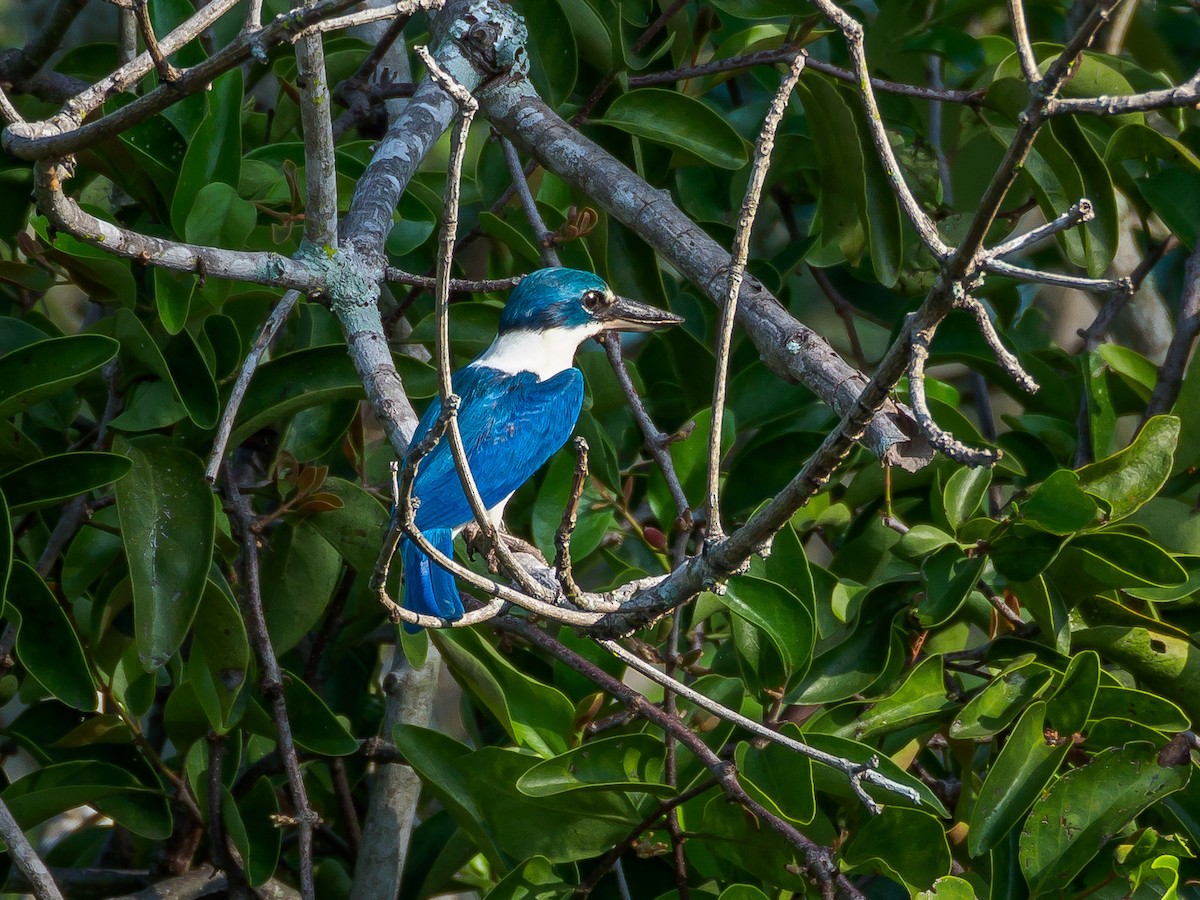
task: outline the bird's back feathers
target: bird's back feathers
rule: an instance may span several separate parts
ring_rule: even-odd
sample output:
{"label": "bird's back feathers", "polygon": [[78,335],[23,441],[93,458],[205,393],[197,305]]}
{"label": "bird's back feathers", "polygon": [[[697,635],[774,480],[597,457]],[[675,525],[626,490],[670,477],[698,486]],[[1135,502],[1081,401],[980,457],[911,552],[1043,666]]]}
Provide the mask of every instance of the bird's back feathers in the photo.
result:
{"label": "bird's back feathers", "polygon": [[[541,382],[533,372],[509,374],[475,363],[453,374],[452,389],[461,399],[457,420],[471,471],[486,509],[502,503],[549,459],[569,438],[581,410],[584,390],[582,373],[573,366]],[[472,512],[456,471],[448,438],[443,437],[419,466],[413,493],[419,502],[414,522],[437,548],[449,556],[453,555],[453,532],[473,520]],[[453,577],[406,539],[401,545],[405,576],[405,606],[415,611],[453,620],[461,617],[463,609]],[[414,444],[427,434],[440,416],[442,403],[436,398],[424,413],[413,439]]]}

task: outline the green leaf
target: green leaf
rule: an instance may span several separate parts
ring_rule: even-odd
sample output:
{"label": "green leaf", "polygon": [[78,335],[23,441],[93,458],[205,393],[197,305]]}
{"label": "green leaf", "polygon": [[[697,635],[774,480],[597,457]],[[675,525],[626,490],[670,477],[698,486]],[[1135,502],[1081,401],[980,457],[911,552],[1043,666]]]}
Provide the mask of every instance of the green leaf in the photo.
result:
{"label": "green leaf", "polygon": [[1051,474],[1020,507],[1020,518],[1054,534],[1063,535],[1073,534],[1091,525],[1096,518],[1098,507],[1094,499],[1080,488],[1078,473],[1062,469]]}
{"label": "green leaf", "polygon": [[986,776],[968,822],[968,848],[972,857],[978,856],[994,847],[1021,820],[1058,769],[1073,745],[1072,734],[1084,728],[1099,684],[1099,659],[1094,653],[1084,653],[1073,658],[1057,691],[1049,701],[1038,700],[1027,707]]}
{"label": "green leaf", "polygon": [[258,779],[250,790],[238,803],[238,809],[246,834],[249,855],[245,863],[247,879],[252,886],[259,886],[266,883],[275,873],[281,849],[283,834],[274,817],[279,813],[278,799],[269,779],[265,776]]}
{"label": "green leaf", "polygon": [[130,461],[119,454],[95,451],[79,451],[46,457],[11,471],[0,477],[0,489],[8,500],[10,514],[14,515],[57,504],[64,500],[92,491],[109,484],[122,481],[131,471]]}
{"label": "green leaf", "polygon": [[322,699],[304,681],[301,677],[285,670],[283,674],[285,700],[289,718],[296,744],[314,753],[329,756],[346,756],[356,752],[360,746],[341,719],[334,714]]}
{"label": "green leaf", "polygon": [[992,479],[992,469],[981,467],[976,468],[962,467],[955,471],[947,482],[943,500],[944,509],[948,522],[955,531],[972,518],[982,503]]}
{"label": "green leaf", "polygon": [[911,890],[930,888],[939,877],[949,874],[952,861],[944,830],[935,818],[922,811],[887,806],[879,815],[871,817],[856,833],[844,850],[845,865],[857,870],[877,868],[905,885]]}
{"label": "green leaf", "polygon": [[171,206],[171,224],[177,233],[185,234],[187,220],[191,215],[203,188],[215,182],[220,182],[234,187],[238,184],[242,151],[241,119],[242,105],[242,71],[236,68],[213,80],[209,95],[209,111],[189,142],[188,149],[180,168],[180,173]]}
{"label": "green leaf", "polygon": [[200,428],[206,430],[215,426],[220,412],[220,400],[213,375],[193,336],[184,330],[168,342],[165,349],[165,354],[171,373],[171,378],[192,421]]}
{"label": "green leaf", "polygon": [[842,261],[857,262],[867,244],[865,165],[851,108],[834,85],[821,78],[803,78],[795,88],[810,122],[820,174],[821,189],[818,200],[821,244],[819,257],[810,254],[808,261],[817,266],[836,265]]}
{"label": "green leaf", "polygon": [[1013,661],[961,709],[950,726],[949,735],[955,739],[976,740],[990,737],[1006,729],[1025,708],[1044,693],[1053,680],[1053,673],[1049,668],[1035,661],[1032,655],[1025,655]]}
{"label": "green leaf", "polygon": [[742,168],[749,158],[746,144],[725,118],[701,101],[675,91],[656,88],[642,88],[619,96],[609,107],[605,116],[592,122],[617,128],[640,138],[669,146],[720,168],[736,170]]}
{"label": "green leaf", "polygon": [[117,484],[116,497],[133,591],[135,636],[142,665],[148,672],[161,668],[182,644],[204,591],[213,549],[215,516],[211,487],[204,478],[201,461],[190,452],[169,445],[162,437],[140,437],[127,442],[129,457],[134,466],[131,475]]}
{"label": "green leaf", "polygon": [[153,841],[165,840],[171,833],[171,817],[167,799],[159,790],[145,787],[133,774],[118,766],[95,760],[61,762],[38,769],[10,784],[0,796],[24,831],[68,809],[90,805],[135,833]]}
{"label": "green leaf", "polygon": [[551,861],[543,856],[534,856],[517,866],[500,880],[486,895],[487,900],[566,900],[575,894],[575,887],[566,883],[554,871]]}
{"label": "green leaf", "polygon": [[111,360],[116,354],[119,346],[112,339],[101,335],[82,334],[43,340],[15,349],[0,357],[0,419],[8,418],[64,391]]}
{"label": "green leaf", "polygon": [[567,740],[573,729],[575,707],[561,692],[530,677],[517,669],[476,632],[468,629],[444,629],[431,635],[458,682],[490,712],[514,740],[547,759],[567,752]]}
{"label": "green leaf", "polygon": [[247,679],[250,656],[247,632],[236,603],[210,580],[206,585],[194,622],[192,643],[188,663],[188,674],[199,702],[214,729],[223,734],[228,727],[234,704]]}
{"label": "green leaf", "polygon": [[1153,542],[1135,535],[1112,532],[1100,532],[1079,536],[1065,548],[1056,566],[1068,566],[1075,562],[1089,580],[1093,579],[1108,587],[1167,587],[1184,584],[1188,581],[1188,572],[1169,554]]}
{"label": "green leaf", "polygon": [[872,596],[864,601],[864,609],[869,610],[868,618],[859,622],[851,634],[838,644],[818,654],[799,683],[790,689],[786,699],[788,703],[824,703],[845,699],[869,688],[887,668],[889,658],[896,648],[893,639],[893,620],[902,613],[895,611],[895,604],[907,600],[912,591],[912,583],[892,583],[870,592]]}
{"label": "green leaf", "polygon": [[[563,511],[568,499],[575,466],[574,452],[564,451],[558,453],[552,458],[534,504],[532,519],[532,535],[535,543],[549,559],[553,559],[555,552],[555,536],[561,524]],[[578,524],[571,541],[572,560],[577,563],[586,558],[597,549],[614,522],[614,513],[610,504],[604,502],[604,497],[590,480],[586,482],[579,507]]]}
{"label": "green leaf", "polygon": [[[0,530],[0,574],[0,603],[5,602],[7,586],[14,558],[14,542],[13,533],[7,526]],[[2,490],[0,490],[0,522],[7,523],[11,521],[6,498]]]}
{"label": "green leaf", "polygon": [[[735,759],[742,784],[751,795],[782,818],[803,825],[811,823],[817,814],[811,760],[777,743],[768,742],[760,748],[742,741],[735,750]],[[784,723],[780,731],[795,740],[805,740],[795,723]]]}
{"label": "green leaf", "polygon": [[1109,510],[1109,521],[1116,521],[1134,512],[1154,496],[1164,485],[1172,470],[1173,456],[1180,433],[1180,419],[1173,416],[1161,415],[1149,420],[1135,439],[1128,447],[1105,459],[1084,467],[1078,471],[1080,488],[1104,502]]}
{"label": "green leaf", "polygon": [[529,56],[530,72],[529,76],[540,96],[553,108],[557,109],[572,92],[577,76],[577,62],[575,41],[567,37],[572,28],[557,0],[520,0],[513,6],[527,21],[539,23],[537,28],[531,29],[526,47]]}
{"label": "green leaf", "polygon": [[236,446],[260,428],[308,408],[343,399],[361,399],[363,392],[362,384],[344,346],[329,345],[292,352],[276,358],[258,368],[240,407],[236,425],[230,439],[231,446]]}
{"label": "green leaf", "polygon": [[543,797],[584,790],[645,792],[661,796],[673,796],[676,790],[662,782],[664,745],[660,738],[647,733],[634,733],[590,741],[564,754],[539,762],[525,772],[516,783],[517,790],[529,797]]}
{"label": "green leaf", "polygon": [[1020,865],[1034,893],[1063,890],[1104,845],[1148,806],[1185,786],[1192,767],[1185,751],[1180,755],[1147,743],[1135,742],[1120,748],[1111,748],[1098,754],[1085,765],[1064,774],[1038,799],[1020,837]]}
{"label": "green leaf", "polygon": [[342,504],[339,508],[311,514],[305,519],[305,524],[312,527],[361,575],[371,575],[378,559],[382,542],[388,523],[388,511],[377,499],[357,484],[331,475],[323,484],[322,490],[338,497]]}
{"label": "green leaf", "polygon": [[213,246],[236,250],[243,249],[256,223],[257,211],[254,205],[238,196],[233,185],[221,182],[213,182],[204,185],[195,196],[194,204],[184,223],[183,234],[188,242],[206,246]]}
{"label": "green leaf", "polygon": [[172,271],[165,268],[155,267],[153,273],[155,300],[160,320],[168,333],[174,335],[182,331],[186,323],[197,282],[197,276]]}
{"label": "green leaf", "polygon": [[465,745],[437,731],[400,723],[393,728],[393,740],[406,761],[420,776],[425,787],[452,816],[458,824],[471,838],[476,847],[498,868],[504,868],[503,855],[486,826],[470,784],[468,774],[473,751]]}
{"label": "green leaf", "polygon": [[921,560],[948,546],[957,546],[957,541],[953,536],[932,525],[923,523],[912,526],[894,547],[893,552],[905,559],[914,560]]}
{"label": "green leaf", "polygon": [[727,592],[718,599],[736,615],[761,629],[769,638],[783,661],[789,675],[795,672],[808,661],[815,642],[815,629],[813,611],[800,598],[785,587],[762,578],[747,575],[731,579],[727,586]]}
{"label": "green leaf", "polygon": [[560,863],[586,859],[599,855],[621,840],[642,817],[633,802],[622,792],[576,791],[560,795],[529,797],[517,791],[516,784],[524,774],[538,762],[536,757],[514,750],[486,747],[458,761],[465,770],[483,822],[503,850],[514,857],[541,855]]}
{"label": "green leaf", "polygon": [[966,556],[961,548],[956,545],[944,548],[927,559],[922,567],[922,572],[925,582],[925,595],[917,603],[914,610],[918,623],[925,628],[933,628],[944,624],[958,612],[978,583],[987,559],[982,556]]}
{"label": "green leaf", "polygon": [[1200,699],[1195,688],[1200,682],[1200,649],[1193,643],[1174,634],[1126,625],[1103,625],[1075,631],[1072,636],[1076,646],[1094,649],[1129,671],[1137,678],[1178,704],[1195,720],[1200,718]]}
{"label": "green leaf", "polygon": [[342,564],[339,554],[325,539],[308,518],[295,524],[286,523],[272,532],[270,546],[261,556],[261,581],[263,609],[273,648],[277,654],[282,654],[293,648],[322,618],[337,586]]}
{"label": "green leaf", "polygon": [[1169,734],[1175,734],[1190,728],[1189,718],[1176,704],[1156,694],[1115,685],[1101,684],[1090,714],[1092,720],[1111,718],[1126,720]]}
{"label": "green leaf", "polygon": [[96,687],[78,636],[58,601],[39,575],[25,562],[17,560],[12,562],[6,592],[5,617],[11,617],[17,629],[15,649],[17,658],[33,677],[55,697],[69,706],[82,711],[96,710]]}
{"label": "green leaf", "polygon": [[942,655],[934,655],[926,658],[910,671],[900,686],[857,717],[855,737],[864,740],[939,718],[956,705],[947,698]]}

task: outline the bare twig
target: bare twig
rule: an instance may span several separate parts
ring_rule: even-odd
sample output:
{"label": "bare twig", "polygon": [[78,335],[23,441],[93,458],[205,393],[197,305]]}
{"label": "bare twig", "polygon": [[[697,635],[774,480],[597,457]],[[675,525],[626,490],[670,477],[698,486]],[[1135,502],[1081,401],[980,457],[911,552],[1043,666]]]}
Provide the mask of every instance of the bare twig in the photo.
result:
{"label": "bare twig", "polygon": [[774,148],[776,133],[796,84],[804,68],[805,56],[797,52],[768,110],[757,141],[748,184],[735,231],[728,276],[727,291],[720,311],[717,344],[715,350],[716,362],[711,413],[712,420],[708,452],[705,515],[707,540],[719,539],[723,534],[719,496],[723,422],[732,336],[749,250],[750,239]]}
{"label": "bare twig", "polygon": [[6,51],[3,55],[3,66],[11,76],[20,78],[31,75],[42,67],[59,48],[63,38],[85,5],[87,0],[58,0],[51,11],[44,24],[28,41],[23,48]]}
{"label": "bare twig", "polygon": [[20,123],[25,121],[8,96],[1,87],[0,90],[0,117],[7,123]]}
{"label": "bare twig", "polygon": [[668,816],[680,806],[718,786],[717,779],[705,779],[684,792],[663,802],[632,829],[629,834],[604,854],[575,890],[575,897],[581,900],[587,897],[619,859],[642,834],[652,829],[658,820]]}
{"label": "bare twig", "polygon": [[205,476],[210,483],[215,483],[235,421],[238,410],[261,359],[299,299],[300,293],[293,290],[285,293],[261,327],[242,365],[221,417],[213,443],[206,469]]}
{"label": "bare twig", "polygon": [[1096,279],[1028,268],[1000,260],[990,259],[983,262],[983,268],[989,272],[1021,280],[1049,284],[1086,291],[1106,293],[1114,292],[1132,294],[1132,284],[1128,278],[1106,279]]}
{"label": "bare twig", "polygon": [[527,218],[533,228],[542,265],[547,266],[561,266],[561,262],[555,249],[553,235],[545,226],[527,182],[525,173],[516,149],[508,138],[500,138],[513,183]]}
{"label": "bare twig", "polygon": [[685,530],[691,528],[692,516],[690,506],[681,484],[670,453],[670,445],[678,436],[665,434],[659,430],[649,415],[624,365],[623,354],[619,336],[613,335],[605,339],[604,346],[611,366],[624,393],[644,439],[644,445],[660,469],[676,507],[677,514],[676,527]]}
{"label": "bare twig", "polygon": [[[175,80],[161,85],[107,115],[82,121],[103,102],[104,95],[96,96],[97,86],[106,85],[106,90],[118,91],[129,87],[154,64],[149,54],[143,54],[130,64],[69,101],[63,111],[49,120],[16,124],[4,130],[5,148],[18,157],[33,160],[67,156],[126,130],[177,102],[180,96],[201,90],[222,74],[250,59],[255,49],[292,41],[305,25],[323,22],[333,12],[352,4],[356,0],[320,0],[314,6],[297,9],[280,16],[253,35],[242,34],[213,55],[180,73]],[[211,11],[227,7],[231,0],[214,0],[160,42],[161,53],[168,55],[184,44],[172,39],[182,32],[190,40],[216,20]],[[144,57],[147,63],[144,70],[140,63]],[[202,25],[192,31],[196,22]]]}
{"label": "bare twig", "polygon": [[242,543],[243,588],[241,594],[243,614],[262,674],[261,689],[270,706],[277,732],[277,745],[284,763],[295,812],[299,845],[301,892],[304,900],[315,900],[313,873],[312,835],[320,819],[309,803],[297,755],[285,701],[283,679],[264,616],[261,593],[257,539],[253,529],[254,513],[249,503],[242,494],[232,468],[226,464],[224,471],[224,488],[227,501],[237,523]]}
{"label": "bare twig", "polygon": [[560,527],[556,530],[555,539],[556,554],[554,565],[564,596],[573,604],[585,609],[583,596],[572,575],[570,548],[571,538],[576,526],[578,509],[588,474],[588,443],[582,436],[576,437],[574,443],[577,460],[571,483],[567,502],[563,512]]}
{"label": "bare twig", "polygon": [[120,65],[127,65],[133,61],[137,55],[138,16],[131,5],[127,8],[121,8],[118,13],[118,56]]}
{"label": "bare twig", "polygon": [[1004,345],[986,309],[979,300],[969,295],[965,295],[954,303],[958,308],[967,310],[973,315],[981,333],[1001,368],[1014,380],[1021,389],[1029,393],[1035,393],[1039,388],[1037,382],[1024,370],[1019,361]]}
{"label": "bare twig", "polygon": [[[510,290],[520,282],[522,276],[513,276],[508,278],[476,280],[451,278],[449,284],[451,292],[472,293],[482,293],[501,292]],[[386,281],[417,286],[426,289],[433,289],[436,285],[436,278],[428,276],[412,274],[393,267],[388,267],[385,273]]]}
{"label": "bare twig", "polygon": [[1179,242],[1173,234],[1152,246],[1128,278],[1133,291],[1121,289],[1110,292],[1090,325],[1079,334],[1083,340],[1083,347],[1085,351],[1094,349],[1107,332],[1112,322],[1154,268]]}
{"label": "bare twig", "polygon": [[868,129],[887,178],[905,214],[927,247],[937,260],[943,260],[949,256],[949,248],[941,239],[935,224],[912,193],[893,150],[876,100],[865,53],[863,26],[831,0],[814,0],[815,5],[842,33],[849,49],[861,101],[864,107]]}
{"label": "bare twig", "polygon": [[169,62],[160,46],[154,31],[147,0],[133,0],[133,9],[139,29],[148,52],[161,79],[165,83],[175,83],[183,74]]}
{"label": "bare twig", "polygon": [[1000,457],[999,451],[988,448],[972,448],[958,440],[954,436],[940,428],[933,419],[928,406],[925,389],[925,365],[929,355],[930,345],[936,330],[936,325],[913,333],[908,373],[911,405],[923,430],[933,446],[950,458],[970,466],[993,466]]}
{"label": "bare twig", "polygon": [[231,896],[239,896],[238,892],[246,887],[245,873],[229,851],[222,816],[222,800],[224,788],[222,781],[222,766],[225,753],[225,737],[210,731],[208,738],[207,818],[211,860],[216,868],[226,873],[230,884]]}
{"label": "bare twig", "polygon": [[44,862],[27,839],[6,805],[0,799],[0,835],[8,849],[8,853],[17,867],[27,880],[37,900],[62,900],[62,895]]}
{"label": "bare twig", "polygon": [[1177,325],[1168,350],[1167,356],[1160,368],[1157,381],[1143,417],[1143,423],[1153,416],[1170,411],[1178,397],[1189,358],[1197,335],[1200,331],[1200,245],[1189,256],[1184,268],[1184,285]]}
{"label": "bare twig", "polygon": [[[337,248],[337,196],[336,167],[331,115],[331,101],[325,66],[323,39],[320,33],[306,33],[297,40],[296,57],[301,99],[300,107],[305,156],[305,240],[320,252],[330,255]],[[294,0],[294,5],[300,8],[312,8],[318,0]]]}
{"label": "bare twig", "polygon": [[1172,108],[1197,108],[1200,104],[1200,70],[1186,81],[1175,87],[1129,95],[1106,95],[1094,98],[1057,98],[1047,107],[1047,114],[1052,116],[1072,114],[1114,115]]}
{"label": "bare twig", "polygon": [[1041,79],[1036,58],[1034,54],[1026,22],[1024,9],[1023,0],[1009,0],[1010,17],[1015,41],[1022,70],[1026,82],[1031,86],[1037,85]]}
{"label": "bare twig", "polygon": [[[895,794],[915,803],[920,803],[920,796],[912,787],[895,781],[873,767],[863,772],[858,764],[829,754],[795,740],[720,704],[681,682],[666,675],[613,640],[597,640],[598,643],[632,669],[710,713],[747,730],[758,737],[788,748],[808,758]],[[879,812],[882,808],[868,797],[866,804],[872,812]]]}
{"label": "bare twig", "polygon": [[1091,202],[1085,198],[1079,201],[1068,210],[1048,223],[1016,236],[993,247],[988,252],[988,256],[993,259],[999,259],[1010,254],[1027,248],[1044,239],[1057,233],[1093,219],[1095,215],[1094,208]]}
{"label": "bare twig", "polygon": [[[665,71],[631,76],[628,81],[631,88],[662,84],[763,65],[770,65],[790,62],[799,47],[795,45],[787,45],[778,49],[759,51]],[[923,86],[899,83],[875,77],[870,80],[873,87],[879,91],[921,99],[977,105],[983,98],[984,91],[940,90]],[[858,84],[854,72],[811,57],[806,62],[807,67],[840,80]]]}
{"label": "bare twig", "polygon": [[860,367],[866,369],[868,362],[856,326],[854,307],[833,284],[823,269],[809,264],[808,269],[818,287],[832,305],[835,312],[843,321],[854,360]]}

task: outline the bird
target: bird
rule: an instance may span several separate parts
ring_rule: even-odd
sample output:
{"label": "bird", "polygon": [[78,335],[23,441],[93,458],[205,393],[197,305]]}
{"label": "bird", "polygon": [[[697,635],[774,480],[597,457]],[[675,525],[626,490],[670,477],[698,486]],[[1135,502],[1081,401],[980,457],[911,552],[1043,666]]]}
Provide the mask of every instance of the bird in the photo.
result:
{"label": "bird", "polygon": [[[457,419],[469,467],[491,521],[498,529],[506,504],[514,492],[568,441],[582,407],[584,388],[582,372],[572,364],[582,342],[608,331],[643,332],[683,323],[678,315],[615,294],[599,276],[587,271],[559,267],[539,269],[525,276],[516,286],[503,309],[495,339],[481,355],[452,375],[451,390],[460,398]],[[455,466],[449,440],[443,437],[418,465],[412,495],[418,502],[413,522],[434,548],[451,558],[455,534],[475,519]],[[453,622],[465,612],[453,575],[433,561],[407,536],[399,546],[404,574],[404,606],[412,611]],[[443,406],[436,397],[422,415],[409,447],[417,445],[437,423]]]}

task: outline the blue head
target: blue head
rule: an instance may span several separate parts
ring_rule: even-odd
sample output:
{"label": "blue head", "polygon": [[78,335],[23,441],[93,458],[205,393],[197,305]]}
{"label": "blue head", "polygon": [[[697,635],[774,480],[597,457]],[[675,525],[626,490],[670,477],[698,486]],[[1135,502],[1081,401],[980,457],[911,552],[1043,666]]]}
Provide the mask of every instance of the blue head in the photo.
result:
{"label": "blue head", "polygon": [[603,330],[646,331],[679,323],[682,319],[659,309],[615,295],[602,279],[592,273],[568,268],[545,268],[525,276],[512,293],[505,307],[499,325],[499,334],[520,331],[543,332],[566,328],[580,334],[598,334]]}

